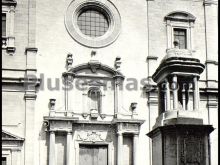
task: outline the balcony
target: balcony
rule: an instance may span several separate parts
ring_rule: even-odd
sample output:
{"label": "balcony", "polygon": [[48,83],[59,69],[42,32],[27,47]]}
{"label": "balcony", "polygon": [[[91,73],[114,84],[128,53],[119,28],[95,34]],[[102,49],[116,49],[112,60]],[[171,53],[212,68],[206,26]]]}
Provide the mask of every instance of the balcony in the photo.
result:
{"label": "balcony", "polygon": [[158,116],[157,121],[154,128],[165,125],[170,124],[179,123],[187,123],[192,124],[191,121],[195,124],[202,124],[202,120],[200,117],[198,112],[199,108],[200,96],[198,82],[200,75],[203,71],[205,67],[200,61],[200,60],[194,57],[192,50],[174,48],[166,50],[166,56],[162,60],[159,66],[156,71],[151,78],[157,83],[159,93],[158,98],[159,105],[158,108]]}

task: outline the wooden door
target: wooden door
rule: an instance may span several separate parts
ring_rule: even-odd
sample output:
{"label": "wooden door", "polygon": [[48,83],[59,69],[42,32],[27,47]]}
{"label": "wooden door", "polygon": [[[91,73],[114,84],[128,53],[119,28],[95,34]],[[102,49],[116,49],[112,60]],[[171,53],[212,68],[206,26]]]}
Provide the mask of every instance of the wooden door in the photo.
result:
{"label": "wooden door", "polygon": [[93,145],[80,145],[79,158],[79,165],[108,165],[108,155],[107,146]]}

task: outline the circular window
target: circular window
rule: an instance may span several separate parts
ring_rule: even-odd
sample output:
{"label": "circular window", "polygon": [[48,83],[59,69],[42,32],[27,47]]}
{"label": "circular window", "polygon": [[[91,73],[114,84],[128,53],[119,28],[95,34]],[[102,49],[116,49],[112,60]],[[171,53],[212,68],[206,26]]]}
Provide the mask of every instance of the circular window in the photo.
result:
{"label": "circular window", "polygon": [[88,36],[93,37],[97,37],[102,36],[108,31],[109,27],[108,19],[107,18],[105,14],[98,11],[94,9],[89,9],[85,11],[84,11],[78,16],[77,23],[79,28],[82,33]]}
{"label": "circular window", "polygon": [[67,30],[74,40],[75,40],[81,44],[90,47],[103,47],[108,45],[115,41],[118,36],[120,32],[120,28],[121,24],[120,17],[118,11],[112,3],[107,0],[100,2],[96,0],[75,0],[70,3],[67,9],[65,17],[65,23]]}

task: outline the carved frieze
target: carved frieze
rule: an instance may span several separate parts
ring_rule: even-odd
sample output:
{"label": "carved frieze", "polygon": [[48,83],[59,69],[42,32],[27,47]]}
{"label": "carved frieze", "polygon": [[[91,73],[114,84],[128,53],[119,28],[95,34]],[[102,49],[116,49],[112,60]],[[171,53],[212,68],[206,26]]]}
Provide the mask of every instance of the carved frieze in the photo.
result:
{"label": "carved frieze", "polygon": [[139,125],[138,124],[124,123],[122,125],[122,129],[126,131],[139,131]]}
{"label": "carved frieze", "polygon": [[91,132],[84,132],[78,133],[77,137],[77,141],[78,140],[85,142],[90,142],[94,143],[97,142],[101,142],[105,141],[105,138],[104,138],[102,133],[94,131],[89,131]]}
{"label": "carved frieze", "polygon": [[72,123],[69,121],[50,121],[49,125],[49,129],[55,131],[72,131]]}

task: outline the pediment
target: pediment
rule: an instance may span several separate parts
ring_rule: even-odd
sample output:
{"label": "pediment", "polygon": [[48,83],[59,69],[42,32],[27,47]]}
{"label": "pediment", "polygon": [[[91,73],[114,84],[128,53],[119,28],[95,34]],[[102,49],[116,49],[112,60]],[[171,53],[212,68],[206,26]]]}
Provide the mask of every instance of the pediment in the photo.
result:
{"label": "pediment", "polygon": [[184,11],[174,11],[176,12],[172,12],[166,15],[165,18],[166,19],[171,20],[175,20],[190,21],[195,21],[196,17],[189,13]]}
{"label": "pediment", "polygon": [[89,61],[91,62],[81,64],[76,66],[69,69],[68,72],[70,72],[74,74],[75,76],[80,75],[86,75],[84,76],[88,75],[95,76],[100,75],[104,77],[113,77],[117,75],[118,76],[124,77],[120,72],[115,69],[101,63],[97,61]]}
{"label": "pediment", "polygon": [[2,131],[2,141],[6,140],[8,141],[12,140],[10,141],[23,141],[24,139],[11,133],[7,132],[3,130]]}

